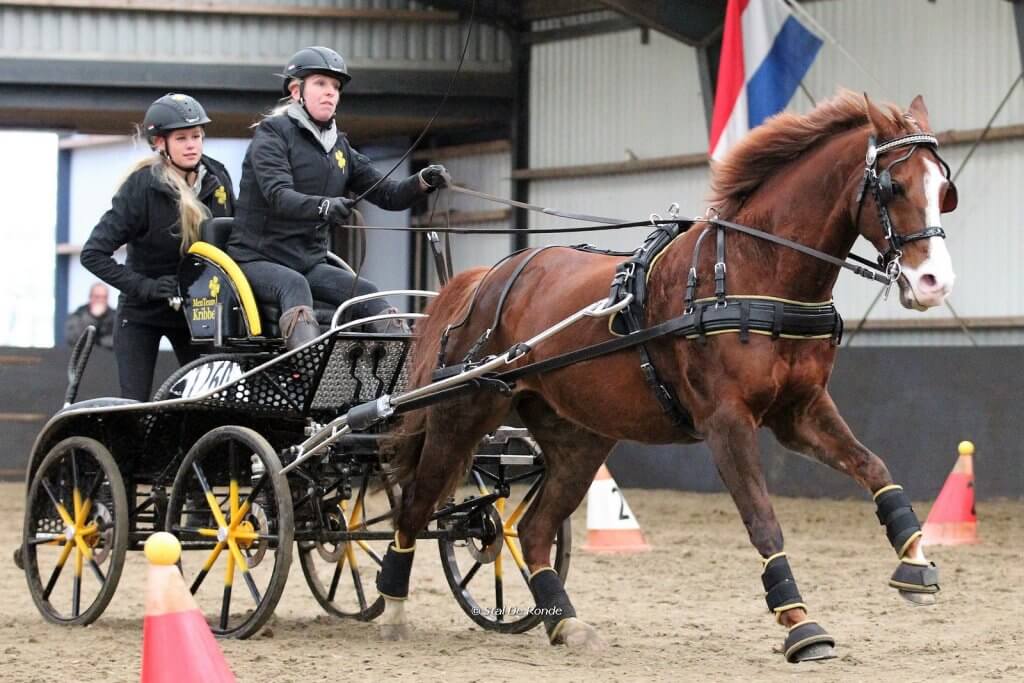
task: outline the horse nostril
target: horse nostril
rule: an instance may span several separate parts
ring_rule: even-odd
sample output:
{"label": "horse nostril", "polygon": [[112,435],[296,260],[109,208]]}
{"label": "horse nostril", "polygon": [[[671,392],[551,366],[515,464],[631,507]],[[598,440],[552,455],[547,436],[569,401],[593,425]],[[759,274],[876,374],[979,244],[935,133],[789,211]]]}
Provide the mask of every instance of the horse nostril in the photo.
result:
{"label": "horse nostril", "polygon": [[919,283],[922,289],[929,290],[933,290],[939,288],[937,280],[934,275],[930,274],[925,274],[921,276]]}

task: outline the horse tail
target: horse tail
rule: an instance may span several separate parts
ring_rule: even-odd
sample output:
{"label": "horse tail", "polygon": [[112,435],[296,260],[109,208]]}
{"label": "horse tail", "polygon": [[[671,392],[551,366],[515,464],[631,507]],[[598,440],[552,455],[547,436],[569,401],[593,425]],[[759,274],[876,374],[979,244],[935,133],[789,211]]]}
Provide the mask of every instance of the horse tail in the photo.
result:
{"label": "horse tail", "polygon": [[[460,319],[466,312],[478,285],[489,270],[481,267],[468,270],[456,275],[429,304],[426,310],[428,317],[419,321],[416,327],[416,339],[413,346],[408,388],[417,388],[430,383],[440,349],[441,338],[447,326]],[[411,411],[402,415],[383,446],[383,451],[393,482],[404,488],[413,481],[426,437],[426,424],[429,407]]]}

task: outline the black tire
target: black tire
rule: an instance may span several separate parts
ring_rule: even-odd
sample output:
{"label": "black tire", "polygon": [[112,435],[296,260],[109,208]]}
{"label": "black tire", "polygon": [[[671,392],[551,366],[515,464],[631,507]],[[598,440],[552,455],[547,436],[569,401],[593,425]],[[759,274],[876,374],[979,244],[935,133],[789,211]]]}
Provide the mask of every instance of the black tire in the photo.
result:
{"label": "black tire", "polygon": [[[157,401],[184,397],[189,386],[197,383],[207,389],[211,389],[218,384],[226,383],[242,372],[248,371],[263,361],[269,360],[269,356],[263,357],[258,355],[221,353],[203,356],[176,369],[153,393],[152,401]],[[185,381],[187,376],[201,371],[200,369],[211,371],[205,376],[196,377],[196,382],[189,383]],[[225,371],[227,363],[233,363],[239,368],[235,376]],[[218,373],[225,380],[218,382],[211,375]]]}
{"label": "black tire", "polygon": [[325,515],[327,531],[350,530],[387,534],[388,538],[366,539],[338,543],[311,541],[298,542],[299,560],[304,576],[313,596],[325,611],[333,616],[361,621],[371,621],[383,613],[385,605],[376,588],[376,576],[379,570],[393,531],[392,511],[397,499],[397,492],[392,486],[380,484],[379,468],[366,465],[363,473],[352,481],[353,495],[351,500],[338,500],[336,493],[328,492]]}
{"label": "black tire", "polygon": [[[501,546],[493,559],[481,561],[480,556],[487,553],[488,540],[474,538],[467,541],[451,541],[440,539],[438,543],[441,561],[446,579],[457,602],[464,612],[476,623],[487,630],[511,634],[529,631],[541,623],[542,616],[534,612],[535,604],[529,586],[528,569],[522,563],[522,552],[515,532],[510,528],[502,536]],[[486,509],[488,519],[503,526],[525,498],[533,499],[543,473],[542,467],[536,467],[536,476],[522,481],[512,486],[509,498],[500,500]],[[564,582],[568,575],[571,552],[571,519],[566,519],[557,532],[552,548],[551,565]],[[482,479],[474,472],[479,494],[487,491]],[[488,584],[483,577],[488,575],[494,579]],[[480,571],[486,565],[490,565],[490,571]],[[513,560],[507,572],[507,559]],[[507,578],[509,573],[515,574],[518,578]],[[515,550],[509,548],[513,543]]]}
{"label": "black tire", "polygon": [[[40,464],[29,487],[23,530],[21,558],[31,596],[43,617],[53,623],[69,625],[89,625],[100,616],[114,595],[123,567],[128,543],[129,513],[123,481],[115,460],[106,447],[94,439],[78,436],[65,439],[54,446]],[[62,570],[73,554],[75,571],[70,575]],[[68,533],[74,533],[74,543],[68,543]],[[91,574],[94,580],[85,579],[84,573]]]}
{"label": "black tire", "polygon": [[[280,474],[280,459],[266,439],[252,429],[230,425],[209,431],[190,449],[177,473],[170,496],[166,529],[182,540],[182,570],[191,591],[215,636],[245,639],[255,634],[271,616],[284,590],[290,566],[294,526],[292,504],[287,479]],[[247,595],[232,603],[232,589],[237,573],[244,579]],[[226,544],[218,540],[217,534],[229,530]],[[209,502],[212,495],[224,527]],[[221,578],[219,595],[214,587],[217,576]],[[246,568],[239,571],[240,560],[235,558],[243,558]]]}

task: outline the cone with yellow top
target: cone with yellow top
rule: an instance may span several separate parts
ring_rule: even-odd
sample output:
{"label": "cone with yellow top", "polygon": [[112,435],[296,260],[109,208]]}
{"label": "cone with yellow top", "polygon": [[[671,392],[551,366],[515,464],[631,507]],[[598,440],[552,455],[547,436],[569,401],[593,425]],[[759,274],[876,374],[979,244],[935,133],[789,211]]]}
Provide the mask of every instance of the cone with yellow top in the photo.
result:
{"label": "cone with yellow top", "polygon": [[174,536],[164,531],[149,536],[144,546],[145,554],[150,563],[148,570],[145,603],[141,683],[178,683],[186,681],[208,683],[234,683],[236,679],[227,664],[202,614],[188,589],[176,564],[181,554],[180,544]]}
{"label": "cone with yellow top", "polygon": [[962,441],[958,447],[959,457],[930,511],[923,528],[923,544],[928,545],[952,545],[976,543],[978,541],[975,505],[973,464],[974,446],[970,441]]}
{"label": "cone with yellow top", "polygon": [[630,553],[650,551],[651,547],[646,541],[637,521],[623,495],[606,466],[602,464],[589,489],[587,499],[587,539],[581,549],[585,551],[603,553]]}

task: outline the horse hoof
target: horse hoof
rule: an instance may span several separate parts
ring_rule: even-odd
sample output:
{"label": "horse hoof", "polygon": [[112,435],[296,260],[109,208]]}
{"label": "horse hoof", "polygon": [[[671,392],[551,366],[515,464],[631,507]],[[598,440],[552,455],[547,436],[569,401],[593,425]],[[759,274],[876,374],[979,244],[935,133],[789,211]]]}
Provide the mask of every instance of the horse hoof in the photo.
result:
{"label": "horse hoof", "polygon": [[387,641],[403,641],[411,638],[411,629],[409,623],[398,623],[396,624],[380,624],[380,635],[382,640]]}
{"label": "horse hoof", "polygon": [[826,643],[816,643],[799,650],[791,656],[790,662],[793,663],[831,659],[837,657],[835,647]]}
{"label": "horse hoof", "polygon": [[900,590],[898,592],[901,597],[912,604],[920,606],[928,606],[936,604],[936,595],[933,593],[925,593]]}
{"label": "horse hoof", "polygon": [[816,621],[806,620],[791,627],[783,645],[785,659],[791,663],[829,659],[835,657],[835,640]]}
{"label": "horse hoof", "polygon": [[556,629],[556,635],[551,641],[553,645],[563,644],[571,649],[594,651],[600,651],[606,649],[606,644],[594,628],[576,617],[571,617],[560,622]]}

